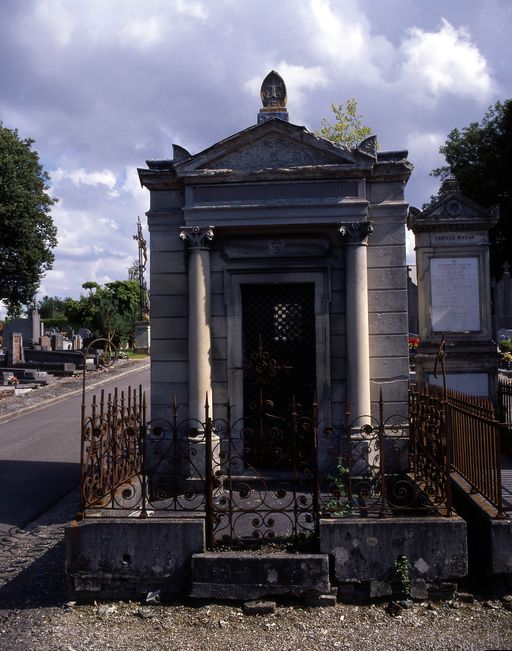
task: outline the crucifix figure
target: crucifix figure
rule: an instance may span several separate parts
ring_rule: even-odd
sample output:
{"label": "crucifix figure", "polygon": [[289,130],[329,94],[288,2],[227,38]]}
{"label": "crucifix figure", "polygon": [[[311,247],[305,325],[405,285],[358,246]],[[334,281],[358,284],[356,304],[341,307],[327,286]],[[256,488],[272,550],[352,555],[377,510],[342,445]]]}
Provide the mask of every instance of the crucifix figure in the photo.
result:
{"label": "crucifix figure", "polygon": [[139,296],[139,318],[146,321],[149,317],[149,304],[146,283],[144,278],[144,274],[147,264],[147,246],[146,241],[143,235],[142,227],[140,217],[138,217],[137,226],[137,234],[133,235],[133,239],[137,241],[138,245],[138,278],[140,295]]}

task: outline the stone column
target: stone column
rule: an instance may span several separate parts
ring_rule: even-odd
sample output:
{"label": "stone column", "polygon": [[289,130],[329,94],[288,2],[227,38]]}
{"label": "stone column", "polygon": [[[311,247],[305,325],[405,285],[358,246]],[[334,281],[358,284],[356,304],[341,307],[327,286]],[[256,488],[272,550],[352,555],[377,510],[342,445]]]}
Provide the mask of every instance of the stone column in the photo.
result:
{"label": "stone column", "polygon": [[203,423],[205,414],[204,408],[205,400],[207,394],[211,406],[213,402],[211,380],[211,342],[210,319],[210,255],[208,245],[213,238],[213,226],[185,226],[181,228],[180,237],[183,241],[188,242],[190,254],[188,273],[189,311],[188,337],[189,375],[189,399],[188,410],[189,418]]}
{"label": "stone column", "polygon": [[371,415],[370,384],[368,307],[367,256],[367,237],[374,230],[370,222],[340,225],[339,231],[346,244],[346,261],[345,265],[346,283],[346,304],[347,398],[350,404],[350,411],[353,419]]}

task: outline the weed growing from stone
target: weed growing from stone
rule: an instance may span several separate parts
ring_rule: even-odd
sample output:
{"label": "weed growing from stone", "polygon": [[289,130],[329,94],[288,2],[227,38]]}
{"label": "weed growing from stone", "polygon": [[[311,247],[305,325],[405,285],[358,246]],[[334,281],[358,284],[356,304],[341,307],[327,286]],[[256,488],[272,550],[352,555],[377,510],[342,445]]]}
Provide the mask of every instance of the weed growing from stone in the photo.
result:
{"label": "weed growing from stone", "polygon": [[407,556],[402,554],[397,557],[393,566],[394,577],[398,584],[401,593],[409,597],[411,587],[410,566]]}
{"label": "weed growing from stone", "polygon": [[346,484],[346,480],[349,474],[349,470],[341,457],[338,457],[336,468],[336,474],[332,475],[328,477],[333,483],[334,490],[332,491],[333,495],[326,505],[326,509],[329,514],[335,517],[344,517],[352,514],[353,510],[349,498]]}

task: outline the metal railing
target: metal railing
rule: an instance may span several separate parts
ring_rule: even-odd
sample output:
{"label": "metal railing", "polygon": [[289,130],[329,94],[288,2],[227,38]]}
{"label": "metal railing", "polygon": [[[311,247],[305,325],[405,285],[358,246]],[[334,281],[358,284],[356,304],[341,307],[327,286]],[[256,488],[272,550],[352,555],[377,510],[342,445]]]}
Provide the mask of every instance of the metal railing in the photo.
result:
{"label": "metal railing", "polygon": [[445,458],[447,469],[456,473],[469,484],[471,493],[478,493],[496,509],[496,517],[504,517],[502,491],[501,458],[501,433],[502,425],[496,418],[492,402],[488,399],[430,385],[419,388],[412,386],[410,396],[411,431],[415,433],[413,440],[416,445],[418,440],[426,442],[424,453],[416,456],[423,464],[432,456],[432,447],[430,437],[430,430],[441,432],[444,450],[436,449],[434,454],[438,459]]}
{"label": "metal railing", "polygon": [[505,443],[507,449],[512,449],[512,379],[501,377],[498,379],[497,404],[497,414],[501,423],[504,425]]}
{"label": "metal railing", "polygon": [[82,512],[85,517],[101,516],[108,512],[115,516],[147,517],[150,512],[160,515],[197,512],[205,515],[209,547],[221,544],[250,544],[284,536],[316,538],[320,517],[384,517],[396,515],[452,514],[442,428],[433,427],[431,415],[416,415],[414,435],[410,440],[408,419],[400,416],[385,417],[382,395],[377,416],[352,417],[346,412],[338,422],[318,423],[314,403],[307,417],[293,400],[287,418],[272,414],[272,401],[265,401],[258,415],[231,422],[229,405],[225,420],[212,420],[207,402],[203,422],[180,418],[180,406],[174,401],[169,420],[145,422],[145,396],[140,390],[93,400],[91,413],[84,421],[82,436]]}
{"label": "metal railing", "polygon": [[450,478],[451,464],[450,439],[447,432],[446,423],[446,406],[441,392],[435,387],[424,386],[420,388],[414,385],[409,388],[409,407],[412,471],[415,478],[433,503],[445,508],[448,516],[452,515],[452,499]]}
{"label": "metal railing", "polygon": [[[89,508],[103,508],[117,501],[120,487],[125,486],[131,482],[134,488],[139,482],[134,479],[142,477],[144,435],[146,424],[146,399],[141,387],[133,390],[129,387],[126,393],[115,389],[113,394],[101,391],[99,400],[93,396],[90,414],[82,416],[80,502],[82,515]],[[124,498],[128,497],[125,487]]]}
{"label": "metal railing", "polygon": [[478,492],[496,508],[498,517],[503,516],[501,466],[500,423],[496,419],[492,402],[487,398],[471,396],[451,390],[447,390],[446,419],[447,429],[452,442],[452,467],[464,479],[470,484],[472,492]]}

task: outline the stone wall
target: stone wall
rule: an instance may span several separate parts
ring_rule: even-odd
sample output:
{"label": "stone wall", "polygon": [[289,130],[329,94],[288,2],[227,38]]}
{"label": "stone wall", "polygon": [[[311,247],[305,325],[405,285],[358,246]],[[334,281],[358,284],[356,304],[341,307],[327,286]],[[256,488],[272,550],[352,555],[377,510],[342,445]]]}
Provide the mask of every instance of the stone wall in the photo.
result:
{"label": "stone wall", "polygon": [[188,294],[187,259],[185,248],[179,237],[179,229],[183,223],[181,207],[183,199],[181,191],[152,191],[151,196],[151,204],[148,219],[150,234],[151,260],[150,275],[151,307],[151,413],[153,419],[168,419],[170,415],[170,406],[175,396],[180,404],[187,405],[188,401]]}
{"label": "stone wall", "polygon": [[373,412],[376,413],[381,388],[385,403],[386,415],[407,414],[407,390],[409,374],[408,340],[407,268],[406,263],[405,228],[408,206],[404,200],[404,184],[400,182],[379,182],[370,184],[369,197],[370,201],[369,216],[375,230],[368,240],[368,269],[369,315],[371,394]]}

